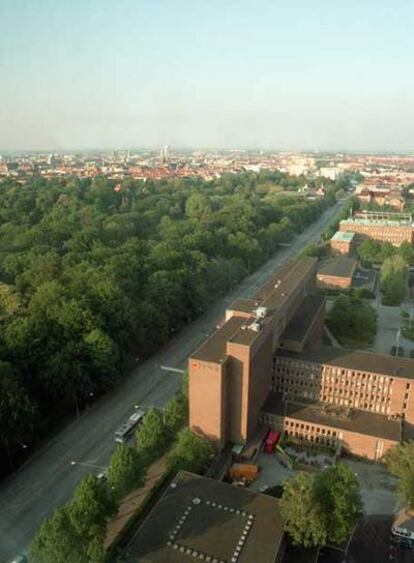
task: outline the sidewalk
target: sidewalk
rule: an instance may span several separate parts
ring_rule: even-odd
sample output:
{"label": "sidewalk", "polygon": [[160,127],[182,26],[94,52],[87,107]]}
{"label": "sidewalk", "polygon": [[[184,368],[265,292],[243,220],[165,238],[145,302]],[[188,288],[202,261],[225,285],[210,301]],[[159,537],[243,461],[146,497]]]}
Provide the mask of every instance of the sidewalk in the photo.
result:
{"label": "sidewalk", "polygon": [[104,544],[105,550],[108,550],[130,520],[134,516],[146,499],[147,496],[160,479],[162,478],[166,471],[167,455],[164,456],[153,463],[148,469],[146,476],[145,481],[143,486],[129,493],[120,503],[118,513],[108,524],[106,538]]}

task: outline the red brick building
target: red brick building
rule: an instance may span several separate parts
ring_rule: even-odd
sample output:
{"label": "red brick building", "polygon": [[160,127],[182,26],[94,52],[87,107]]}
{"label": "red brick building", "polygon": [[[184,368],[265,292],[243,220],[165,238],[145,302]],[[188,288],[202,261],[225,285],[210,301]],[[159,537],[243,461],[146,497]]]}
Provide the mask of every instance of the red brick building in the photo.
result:
{"label": "red brick building", "polygon": [[389,242],[395,246],[399,246],[405,241],[413,243],[413,237],[414,227],[411,215],[406,213],[372,212],[356,213],[353,217],[340,221],[340,232],[351,232],[356,234],[358,240],[371,239],[378,242]]}
{"label": "red brick building", "polygon": [[271,389],[272,383],[272,360],[280,338],[289,322],[294,316],[299,306],[314,287],[317,262],[315,258],[289,261],[281,271],[271,277],[258,293],[255,300],[237,300],[230,307],[226,315],[226,321],[190,358],[189,367],[190,427],[222,445],[228,441],[237,442],[246,442],[254,433],[257,428],[261,410]]}
{"label": "red brick building", "polygon": [[344,257],[340,258],[335,258],[323,261],[318,269],[317,276],[317,286],[319,287],[331,289],[347,289],[351,288],[354,274],[357,266],[357,260],[349,257]]}
{"label": "red brick building", "polygon": [[351,232],[345,232],[337,231],[330,241],[330,247],[332,255],[340,255],[349,256],[353,254],[355,250],[356,240],[355,233]]}
{"label": "red brick building", "polygon": [[323,297],[312,295],[315,282],[317,262],[314,258],[291,260],[264,285],[254,300],[238,299],[227,310],[225,321],[192,356],[189,361],[190,428],[222,446],[228,442],[246,444],[255,434],[260,424],[277,429],[302,440],[327,445],[340,446],[351,453],[373,459],[380,459],[386,451],[414,429],[414,360],[383,355],[321,346],[325,304]]}

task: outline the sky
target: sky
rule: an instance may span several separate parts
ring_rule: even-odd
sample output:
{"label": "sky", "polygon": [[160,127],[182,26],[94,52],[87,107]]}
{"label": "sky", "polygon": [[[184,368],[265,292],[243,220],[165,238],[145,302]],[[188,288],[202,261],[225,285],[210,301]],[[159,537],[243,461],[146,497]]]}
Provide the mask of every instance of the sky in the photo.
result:
{"label": "sky", "polygon": [[23,0],[0,0],[0,150],[57,150],[156,147],[169,144],[173,147],[226,148],[255,148],[281,150],[327,150],[414,151],[414,0]]}

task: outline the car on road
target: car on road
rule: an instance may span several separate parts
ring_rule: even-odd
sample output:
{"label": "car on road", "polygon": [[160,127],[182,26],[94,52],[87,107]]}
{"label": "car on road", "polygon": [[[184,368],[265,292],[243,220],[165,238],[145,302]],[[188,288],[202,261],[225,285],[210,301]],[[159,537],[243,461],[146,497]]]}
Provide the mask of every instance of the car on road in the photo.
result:
{"label": "car on road", "polygon": [[106,472],[107,471],[100,471],[96,476],[98,481],[102,483],[106,482],[108,478]]}

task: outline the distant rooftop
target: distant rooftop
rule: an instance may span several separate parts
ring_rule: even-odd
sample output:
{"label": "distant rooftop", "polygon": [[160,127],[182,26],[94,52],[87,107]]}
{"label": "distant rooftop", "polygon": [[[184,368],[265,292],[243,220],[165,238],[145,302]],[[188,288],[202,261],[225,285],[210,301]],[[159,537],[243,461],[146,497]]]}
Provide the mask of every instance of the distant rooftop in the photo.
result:
{"label": "distant rooftop", "polygon": [[331,240],[342,242],[350,242],[354,239],[355,235],[355,233],[351,232],[347,232],[337,231],[333,236]]}
{"label": "distant rooftop", "polygon": [[374,219],[358,217],[354,217],[352,218],[348,218],[340,221],[341,224],[369,225],[394,226],[408,226],[412,227],[413,225],[412,220],[394,220],[378,219]]}
{"label": "distant rooftop", "polygon": [[350,350],[343,348],[339,348],[328,346],[323,346],[317,350],[305,350],[300,353],[293,353],[282,350],[278,350],[278,356],[298,360],[313,362],[319,364],[327,364],[334,367],[338,367],[348,371],[356,371],[387,375],[393,377],[401,377],[414,379],[414,359],[396,357],[384,354],[361,351]]}
{"label": "distant rooftop", "polygon": [[218,363],[223,362],[227,355],[227,343],[235,343],[245,346],[250,346],[259,335],[261,326],[269,322],[272,317],[297,288],[305,275],[317,264],[317,258],[307,257],[289,261],[276,273],[269,278],[256,295],[256,300],[238,299],[230,305],[229,310],[235,311],[239,305],[242,312],[249,313],[259,306],[268,309],[268,314],[265,318],[260,320],[258,330],[252,328],[256,320],[254,315],[247,317],[233,316],[220,328],[215,331],[190,357],[197,360]]}
{"label": "distant rooftop", "polygon": [[318,269],[318,275],[324,275],[338,277],[352,277],[357,265],[357,260],[353,258],[347,257],[337,258],[329,259],[321,263],[320,267]]}
{"label": "distant rooftop", "polygon": [[239,563],[274,563],[283,537],[283,525],[279,509],[279,501],[273,497],[234,487],[216,480],[210,479],[182,471],[178,473],[138,530],[130,544],[123,559],[130,563],[134,562],[147,563],[192,563],[196,560],[224,563],[235,561]]}
{"label": "distant rooftop", "polygon": [[400,226],[404,225],[411,226],[413,225],[412,216],[410,213],[396,212],[376,212],[364,211],[362,212],[356,212],[353,217],[342,220],[340,223],[361,224],[369,225]]}

